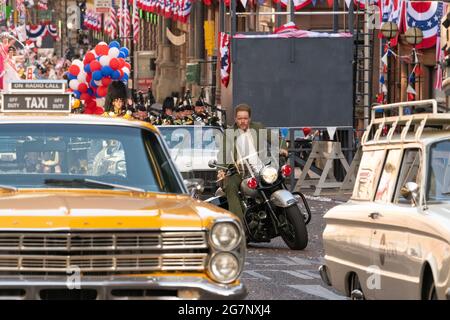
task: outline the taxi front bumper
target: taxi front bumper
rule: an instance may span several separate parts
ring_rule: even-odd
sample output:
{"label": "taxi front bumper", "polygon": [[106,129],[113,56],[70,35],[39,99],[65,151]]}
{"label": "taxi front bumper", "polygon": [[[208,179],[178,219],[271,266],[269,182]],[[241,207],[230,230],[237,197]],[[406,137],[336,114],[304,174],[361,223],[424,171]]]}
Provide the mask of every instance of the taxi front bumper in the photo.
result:
{"label": "taxi front bumper", "polygon": [[18,276],[16,277],[0,277],[0,299],[21,299],[40,300],[55,299],[60,300],[71,299],[104,300],[127,300],[131,299],[146,300],[157,300],[220,299],[243,299],[247,294],[247,290],[242,283],[231,285],[220,285],[212,282],[205,278],[192,276],[178,276],[136,277],[114,276],[91,277],[83,276],[79,282],[68,276],[44,276],[40,277],[32,276]]}

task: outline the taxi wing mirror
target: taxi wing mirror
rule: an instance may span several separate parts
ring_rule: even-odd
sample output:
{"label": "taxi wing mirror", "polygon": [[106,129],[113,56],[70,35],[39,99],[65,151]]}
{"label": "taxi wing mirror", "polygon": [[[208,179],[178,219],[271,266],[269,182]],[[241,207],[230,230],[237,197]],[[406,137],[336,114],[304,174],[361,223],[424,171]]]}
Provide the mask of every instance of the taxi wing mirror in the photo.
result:
{"label": "taxi wing mirror", "polygon": [[411,200],[414,206],[417,206],[418,200],[418,195],[419,187],[417,183],[413,182],[408,182],[401,188],[400,192],[403,197],[408,200]]}

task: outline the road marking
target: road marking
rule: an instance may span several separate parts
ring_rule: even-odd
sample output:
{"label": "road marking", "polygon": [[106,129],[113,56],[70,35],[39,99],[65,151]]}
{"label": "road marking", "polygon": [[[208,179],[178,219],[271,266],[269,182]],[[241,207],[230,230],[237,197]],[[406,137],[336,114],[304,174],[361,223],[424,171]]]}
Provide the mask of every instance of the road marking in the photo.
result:
{"label": "road marking", "polygon": [[329,300],[346,300],[346,297],[336,294],[330,290],[327,289],[319,285],[288,285],[288,287],[299,290],[308,294],[311,295],[323,298]]}
{"label": "road marking", "polygon": [[282,272],[286,273],[301,279],[306,280],[313,280],[314,278],[310,276],[303,274],[303,272],[299,272],[290,270],[282,270]]}
{"label": "road marking", "polygon": [[303,270],[299,272],[301,272],[302,273],[316,279],[321,279],[321,278],[318,272],[315,271]]}
{"label": "road marking", "polygon": [[270,280],[272,279],[263,275],[258,272],[250,270],[247,270],[243,271],[243,272],[248,274],[258,279],[269,280]]}

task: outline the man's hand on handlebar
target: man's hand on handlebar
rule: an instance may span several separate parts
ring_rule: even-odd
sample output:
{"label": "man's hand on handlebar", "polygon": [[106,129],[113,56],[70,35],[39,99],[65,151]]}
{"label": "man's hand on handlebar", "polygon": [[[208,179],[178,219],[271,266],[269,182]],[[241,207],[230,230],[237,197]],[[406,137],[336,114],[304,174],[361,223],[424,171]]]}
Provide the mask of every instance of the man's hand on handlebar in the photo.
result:
{"label": "man's hand on handlebar", "polygon": [[288,153],[289,154],[287,149],[280,149],[280,153],[279,151],[280,156],[287,157],[288,157]]}

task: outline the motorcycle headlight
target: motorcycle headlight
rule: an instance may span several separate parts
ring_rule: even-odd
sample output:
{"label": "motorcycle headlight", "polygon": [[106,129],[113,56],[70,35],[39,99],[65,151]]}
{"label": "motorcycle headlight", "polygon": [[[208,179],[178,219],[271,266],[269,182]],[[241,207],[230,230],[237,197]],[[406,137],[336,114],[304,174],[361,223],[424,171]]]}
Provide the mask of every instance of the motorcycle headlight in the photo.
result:
{"label": "motorcycle headlight", "polygon": [[224,222],[222,223],[218,223],[212,228],[211,233],[211,240],[212,244],[217,250],[224,251],[229,251],[234,249],[238,246],[240,239],[240,233],[236,225],[232,223]]}
{"label": "motorcycle headlight", "polygon": [[272,184],[277,180],[278,176],[278,171],[273,167],[272,167],[269,166],[262,169],[260,174],[264,182],[265,182],[268,184]]}
{"label": "motorcycle headlight", "polygon": [[210,275],[217,281],[223,283],[230,283],[236,280],[239,275],[239,262],[236,256],[230,253],[226,252],[221,252],[212,257],[210,264]]}

